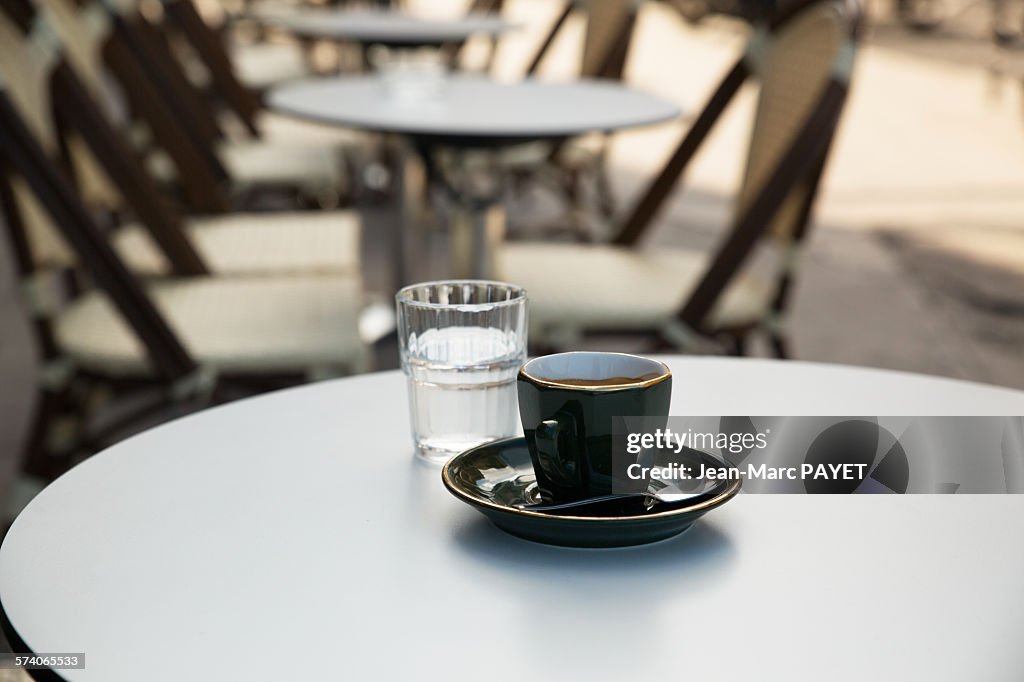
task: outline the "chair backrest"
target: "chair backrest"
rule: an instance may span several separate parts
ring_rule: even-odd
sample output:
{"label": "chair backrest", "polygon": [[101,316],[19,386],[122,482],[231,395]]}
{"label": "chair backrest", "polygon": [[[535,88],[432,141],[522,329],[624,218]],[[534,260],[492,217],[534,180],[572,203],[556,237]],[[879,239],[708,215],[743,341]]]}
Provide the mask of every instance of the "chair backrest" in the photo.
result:
{"label": "chair backrest", "polygon": [[794,0],[755,29],[744,56],[732,67],[668,162],[635,205],[615,241],[623,245],[635,244],[647,229],[706,136],[746,79],[754,76],[760,83],[751,140],[731,231],[679,317],[690,327],[697,327],[764,236],[788,252],[780,259],[774,308],[781,309],[796,260],[793,255],[805,233],[816,192],[839,117],[844,106],[863,15],[862,0]]}
{"label": "chair backrest", "polygon": [[[145,66],[149,62],[137,53],[146,43],[132,27],[130,19],[138,14],[137,6],[130,0],[38,0],[51,17],[76,71],[81,73],[95,99],[101,96],[94,91],[102,74],[110,74],[127,100],[130,112],[148,128],[154,141],[173,161],[184,198],[190,209],[197,212],[214,213],[227,211],[229,205],[222,189],[227,175],[210,146],[196,144],[196,130],[189,125],[189,119],[167,103],[170,97],[161,86],[162,79]],[[0,0],[3,5],[28,4],[28,0]]]}
{"label": "chair backrest", "polygon": [[621,79],[632,38],[637,16],[642,0],[570,0],[552,24],[527,66],[526,75],[531,76],[536,73],[569,18],[575,13],[584,14],[587,20],[583,43],[583,52],[580,73],[581,77]]}
{"label": "chair backrest", "polygon": [[[20,10],[17,23],[0,9],[4,42],[0,73],[12,85],[8,88],[51,155],[61,141],[71,137],[80,143],[79,159],[90,159],[89,166],[123,191],[129,206],[163,252],[174,274],[207,275],[207,269],[185,236],[180,215],[162,196],[140,161],[109,122],[64,55],[58,42],[59,36],[47,10],[28,7],[32,14]],[[18,190],[26,227],[30,233],[37,264],[45,266],[67,266],[74,261],[43,211],[38,210],[30,193]],[[85,166],[79,162],[75,170]]]}
{"label": "chair backrest", "polygon": [[101,4],[88,4],[80,7],[67,0],[38,0],[36,8],[47,11],[60,36],[64,53],[81,79],[88,87],[93,97],[100,98],[106,91],[102,54],[103,46],[111,31],[111,20],[108,12]]}
{"label": "chair backrest", "polygon": [[[853,35],[848,17],[843,14],[841,2],[817,2],[794,14],[787,15],[773,27],[758,33],[751,48],[750,62],[760,83],[760,88],[748,154],[735,215],[737,221],[748,210],[779,165],[789,145],[796,137],[809,116],[820,103],[831,81],[847,85],[853,63]],[[794,238],[809,188],[805,182],[797,182],[777,211],[771,224],[770,235],[786,241]]]}
{"label": "chair backrest", "polygon": [[[82,153],[82,142],[76,135],[60,136],[59,145],[65,162],[71,170],[84,201],[91,207],[101,208],[113,212],[123,208],[123,199],[119,191],[102,170],[94,163],[89,155]],[[97,47],[86,40],[65,43],[65,52],[75,64],[83,67],[82,77],[97,101],[103,101],[99,95],[106,89],[100,70],[91,66],[99,63],[98,59],[91,59],[86,56]],[[28,27],[37,13],[36,7],[27,0],[3,0],[2,5],[5,12],[16,18],[19,24]],[[46,6],[43,10],[50,13],[53,25],[64,19],[50,10],[61,9],[64,5],[55,3],[53,8]]]}
{"label": "chair backrest", "polygon": [[[188,129],[193,139],[198,141],[206,148],[212,149],[213,144],[224,138],[224,132],[206,96],[190,79],[175,55],[169,39],[162,27],[156,25],[154,21],[163,21],[162,8],[151,15],[141,12],[141,3],[134,0],[118,0],[112,5],[109,0],[92,0],[105,2],[111,11],[116,29],[122,30],[125,38],[136,58],[165,97],[165,104],[175,113],[182,125]],[[226,174],[216,154],[210,153],[208,161],[212,167]]]}
{"label": "chair backrest", "polygon": [[[54,159],[60,150],[49,89],[49,78],[59,59],[58,55],[42,46],[33,46],[26,42],[15,22],[0,13],[0,77],[6,82],[8,91],[15,93],[25,122],[33,131],[39,142]],[[20,177],[11,181],[11,190],[17,203],[24,228],[32,237],[34,265],[41,267],[65,267],[74,257],[51,221],[45,208],[25,185]],[[31,18],[22,15],[19,19],[27,23]]]}
{"label": "chair backrest", "polygon": [[202,62],[209,73],[215,92],[234,112],[253,135],[258,135],[255,117],[261,106],[260,98],[245,87],[237,77],[230,58],[219,35],[205,21],[192,0],[163,0],[163,7],[165,15],[177,28]]}
{"label": "chair backrest", "polygon": [[[67,178],[49,158],[39,138],[46,139],[46,129],[40,118],[45,112],[45,95],[27,79],[8,82],[0,78],[0,163],[3,205],[6,213],[4,223],[12,235],[16,255],[21,256],[19,268],[26,278],[22,285],[27,293],[33,290],[32,270],[26,252],[33,247],[21,229],[23,225],[21,209],[16,191],[9,191],[8,176],[18,180],[33,193],[68,243],[81,258],[82,265],[106,294],[145,348],[157,376],[169,381],[181,379],[195,372],[197,366],[137,281],[125,268],[77,198]],[[17,38],[16,33],[9,30],[0,36],[0,44],[10,45],[9,38]],[[32,313],[38,317],[55,311],[35,309]],[[0,27],[11,28],[5,17],[0,23]]]}
{"label": "chair backrest", "polygon": [[[113,212],[123,209],[123,197],[116,187],[82,150],[82,141],[73,134],[61,138],[60,142],[65,161],[71,170],[83,199],[87,205]],[[90,40],[90,34],[63,36],[65,54],[73,63],[96,101],[105,102],[112,99],[100,68],[99,47],[97,40]],[[3,0],[2,4],[5,11],[22,25],[27,26],[37,13],[37,7],[27,0]],[[66,15],[68,5],[64,3],[52,3],[39,9],[49,14],[53,25],[59,26],[68,19]],[[92,17],[86,18],[86,24],[96,27],[95,12]]]}
{"label": "chair backrest", "polygon": [[581,76],[618,79],[622,77],[639,5],[638,0],[587,0],[587,23],[584,41],[581,71]]}

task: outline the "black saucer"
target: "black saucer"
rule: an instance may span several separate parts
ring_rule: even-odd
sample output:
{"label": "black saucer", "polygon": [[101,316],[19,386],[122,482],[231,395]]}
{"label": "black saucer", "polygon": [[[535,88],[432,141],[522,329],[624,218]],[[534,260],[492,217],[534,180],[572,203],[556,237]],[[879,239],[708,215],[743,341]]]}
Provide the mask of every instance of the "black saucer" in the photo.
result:
{"label": "black saucer", "polygon": [[[578,516],[536,512],[517,508],[522,505],[541,501],[532,464],[525,439],[518,437],[491,442],[461,453],[450,460],[441,471],[444,484],[453,495],[482,512],[499,528],[513,535],[536,542],[569,547],[619,547],[645,544],[669,538],[686,530],[702,515],[726,502],[739,492],[741,479],[712,481],[714,496],[690,506],[674,507],[666,511],[624,516]],[[691,450],[693,458],[709,467],[729,466],[716,456]]]}

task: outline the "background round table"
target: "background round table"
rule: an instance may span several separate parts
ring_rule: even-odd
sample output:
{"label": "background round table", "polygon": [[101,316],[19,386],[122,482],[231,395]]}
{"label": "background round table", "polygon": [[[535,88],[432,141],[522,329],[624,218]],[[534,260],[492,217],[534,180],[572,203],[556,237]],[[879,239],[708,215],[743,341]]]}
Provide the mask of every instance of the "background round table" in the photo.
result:
{"label": "background round table", "polygon": [[[645,547],[616,550],[575,550],[539,545],[505,535],[443,490],[438,469],[413,460],[403,376],[392,372],[316,384],[222,406],[154,429],[97,454],[47,487],[16,520],[0,551],[0,599],[10,624],[33,652],[84,651],[87,669],[63,673],[72,681],[279,680],[283,679],[620,680],[629,677],[717,680],[1011,680],[1024,671],[1024,495],[823,496],[741,495],[680,537]],[[900,373],[793,362],[672,357],[674,414],[999,415],[1024,413],[1024,392]]]}
{"label": "background round table", "polygon": [[592,132],[608,132],[669,121],[680,116],[679,106],[658,97],[611,81],[584,79],[568,82],[547,82],[535,80],[505,83],[481,76],[451,76],[446,78],[437,97],[412,100],[388,94],[379,76],[367,75],[293,81],[274,88],[267,95],[268,106],[282,113],[319,123],[400,134],[424,140],[473,146],[491,146],[570,137]]}
{"label": "background round table", "polygon": [[[485,149],[539,141],[557,140],[593,132],[608,132],[669,121],[680,116],[679,106],[655,96],[611,81],[585,79],[569,82],[546,82],[530,80],[507,84],[483,76],[453,76],[446,78],[437,97],[412,100],[389,94],[378,76],[352,76],[295,81],[273,88],[266,96],[267,105],[278,112],[314,122],[400,135],[412,141],[417,156],[429,167],[436,148],[446,146]],[[493,234],[503,232],[487,225],[499,204],[501,183],[480,194],[464,186],[445,183],[465,219],[457,236],[452,236],[452,268],[449,278],[493,279]],[[395,235],[398,284],[410,283],[406,273],[405,231]],[[408,204],[423,193],[416,189],[402,191]],[[396,174],[403,178],[408,172],[407,168]]]}
{"label": "background round table", "polygon": [[301,38],[347,41],[368,45],[382,45],[390,47],[426,47],[463,42],[474,36],[495,36],[515,28],[516,25],[503,19],[498,14],[476,13],[445,19],[426,18],[395,11],[373,11],[346,9],[290,8],[255,12],[254,17],[262,23],[279,27]]}

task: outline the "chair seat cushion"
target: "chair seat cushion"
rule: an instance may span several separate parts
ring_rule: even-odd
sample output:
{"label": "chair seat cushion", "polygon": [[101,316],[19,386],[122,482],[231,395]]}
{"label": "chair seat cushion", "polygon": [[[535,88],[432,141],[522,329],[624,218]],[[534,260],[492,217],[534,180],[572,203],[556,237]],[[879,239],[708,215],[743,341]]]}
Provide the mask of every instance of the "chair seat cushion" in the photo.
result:
{"label": "chair seat cushion", "polygon": [[232,64],[237,78],[247,87],[257,90],[262,90],[281,82],[310,75],[308,63],[300,45],[292,43],[276,42],[264,42],[264,43],[240,45],[231,51]]}
{"label": "chair seat cushion", "polygon": [[[264,374],[303,372],[335,368],[356,369],[363,365],[365,351],[358,332],[358,315],[361,309],[361,284],[352,277],[293,277],[276,279],[200,278],[154,283],[148,287],[152,300],[197,363],[225,373]],[[148,376],[149,366],[143,347],[131,329],[104,295],[94,291],[80,297],[56,318],[55,329],[58,346],[81,367],[114,376]]]}
{"label": "chair seat cushion", "polygon": [[218,151],[226,169],[234,182],[242,188],[260,186],[298,186],[310,190],[339,188],[344,186],[347,176],[343,157],[338,149],[320,143],[300,144],[284,141],[279,142],[258,140],[223,143]]}
{"label": "chair seat cushion", "polygon": [[[663,248],[640,250],[604,245],[526,243],[507,243],[497,253],[496,266],[500,279],[524,286],[528,293],[531,331],[605,329],[637,330],[662,328],[678,313],[710,263],[708,255],[698,251]],[[762,319],[769,300],[768,290],[752,279],[740,276],[732,283],[713,310],[709,327],[726,329],[754,324]]]}
{"label": "chair seat cushion", "polygon": [[337,147],[353,147],[365,144],[366,135],[356,130],[308,122],[267,111],[260,111],[256,119],[256,125],[262,137],[268,141],[275,143],[286,142],[302,145],[311,145],[316,144]]}
{"label": "chair seat cushion", "polygon": [[[211,271],[219,275],[304,274],[326,273],[331,274],[356,273],[360,272],[360,220],[356,211],[339,211],[235,214],[223,217],[191,220],[186,227],[190,240]],[[169,274],[168,262],[146,230],[138,225],[128,225],[117,231],[113,239],[114,246],[126,264],[137,273],[148,276]]]}

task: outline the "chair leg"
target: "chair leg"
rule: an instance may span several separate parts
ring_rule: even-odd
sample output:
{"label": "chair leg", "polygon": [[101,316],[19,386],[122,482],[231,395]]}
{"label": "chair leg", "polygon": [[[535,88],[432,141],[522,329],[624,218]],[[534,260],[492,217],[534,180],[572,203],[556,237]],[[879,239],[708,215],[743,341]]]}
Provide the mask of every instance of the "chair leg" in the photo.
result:
{"label": "chair leg", "polygon": [[783,333],[779,332],[774,332],[769,335],[769,340],[771,347],[777,358],[782,359],[791,359],[790,345],[789,341]]}
{"label": "chair leg", "polygon": [[743,333],[737,333],[729,336],[727,348],[728,355],[738,357],[742,357],[746,355],[747,347],[747,336]]}
{"label": "chair leg", "polygon": [[61,395],[48,391],[39,391],[32,413],[32,421],[27,439],[22,454],[20,468],[23,473],[35,477],[51,480],[51,475],[54,465],[47,447],[48,435],[52,423],[60,411]]}
{"label": "chair leg", "polygon": [[61,391],[41,390],[36,405],[28,440],[24,449],[20,469],[24,474],[48,481],[53,480],[69,468],[81,446],[84,417],[82,406],[74,398],[69,387]]}

